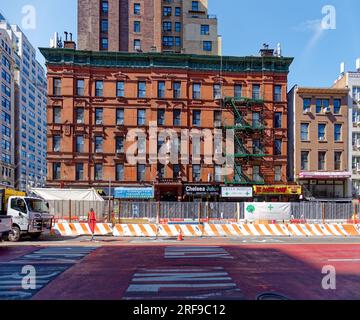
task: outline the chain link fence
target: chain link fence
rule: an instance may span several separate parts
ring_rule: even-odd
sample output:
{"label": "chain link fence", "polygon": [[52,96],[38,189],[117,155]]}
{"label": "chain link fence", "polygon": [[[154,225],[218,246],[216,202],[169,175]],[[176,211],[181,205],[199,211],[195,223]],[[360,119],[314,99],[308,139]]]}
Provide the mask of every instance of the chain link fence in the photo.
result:
{"label": "chain link fence", "polygon": [[[89,209],[94,208],[98,222],[127,223],[161,223],[194,222],[224,223],[244,221],[245,212],[244,203],[224,202],[124,202],[116,200],[103,202],[95,201],[49,201],[50,213],[55,216],[57,221],[66,221],[71,222],[86,221]],[[354,214],[360,209],[351,203],[343,203],[329,202],[325,203],[315,202],[302,202],[298,203],[291,203],[291,220],[286,222],[298,223],[347,222],[354,219]],[[280,222],[283,218],[279,217],[276,222]]]}

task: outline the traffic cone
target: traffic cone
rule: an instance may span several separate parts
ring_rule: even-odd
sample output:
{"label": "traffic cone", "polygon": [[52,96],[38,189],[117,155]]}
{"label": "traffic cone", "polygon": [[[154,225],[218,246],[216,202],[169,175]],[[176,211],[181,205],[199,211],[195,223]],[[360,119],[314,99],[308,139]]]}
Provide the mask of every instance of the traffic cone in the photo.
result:
{"label": "traffic cone", "polygon": [[177,241],[183,241],[184,239],[183,238],[182,231],[180,228],[178,236]]}

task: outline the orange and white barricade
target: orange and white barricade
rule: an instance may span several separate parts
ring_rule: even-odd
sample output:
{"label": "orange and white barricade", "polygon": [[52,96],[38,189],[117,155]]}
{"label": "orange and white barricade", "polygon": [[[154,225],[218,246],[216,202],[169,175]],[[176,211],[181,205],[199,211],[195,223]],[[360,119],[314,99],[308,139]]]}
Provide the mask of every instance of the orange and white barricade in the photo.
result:
{"label": "orange and white barricade", "polygon": [[[71,236],[90,235],[92,234],[89,226],[88,223],[55,223],[54,228],[53,226],[54,233],[63,236]],[[111,235],[113,232],[111,224],[103,223],[97,223],[95,229],[95,235]]]}

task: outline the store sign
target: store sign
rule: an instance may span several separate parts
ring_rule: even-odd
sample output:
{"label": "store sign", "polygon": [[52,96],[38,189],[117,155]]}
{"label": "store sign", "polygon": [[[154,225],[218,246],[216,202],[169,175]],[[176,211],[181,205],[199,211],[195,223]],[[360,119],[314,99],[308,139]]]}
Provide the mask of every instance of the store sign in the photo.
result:
{"label": "store sign", "polygon": [[152,187],[118,187],[120,188],[115,188],[115,192],[114,197],[117,199],[153,199],[154,197],[154,188]]}
{"label": "store sign", "polygon": [[184,188],[184,194],[190,196],[200,196],[204,197],[209,196],[219,196],[220,194],[220,188],[219,186],[205,185],[185,185]]}
{"label": "store sign", "polygon": [[253,196],[253,191],[252,187],[222,187],[221,190],[221,196],[224,198],[252,198]]}
{"label": "store sign", "polygon": [[244,216],[246,220],[250,221],[265,220],[278,220],[276,221],[290,220],[291,214],[291,203],[266,203],[262,202],[256,203],[244,203],[245,212]]}
{"label": "store sign", "polygon": [[297,185],[295,186],[277,185],[275,186],[254,186],[254,193],[257,195],[301,195],[302,193],[302,187]]}
{"label": "store sign", "polygon": [[351,172],[322,172],[318,171],[320,172],[300,172],[299,177],[299,178],[306,179],[342,179],[351,178]]}

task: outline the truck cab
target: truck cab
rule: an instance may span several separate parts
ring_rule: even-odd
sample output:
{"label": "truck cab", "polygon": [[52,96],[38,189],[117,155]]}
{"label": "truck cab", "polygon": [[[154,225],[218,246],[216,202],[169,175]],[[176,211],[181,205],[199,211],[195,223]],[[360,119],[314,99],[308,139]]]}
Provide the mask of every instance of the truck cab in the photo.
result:
{"label": "truck cab", "polygon": [[12,231],[9,235],[9,240],[15,242],[20,240],[22,235],[28,235],[35,240],[39,238],[41,234],[51,233],[50,232],[52,225],[53,216],[49,214],[49,206],[47,202],[39,198],[19,196],[12,196],[8,198],[7,205],[7,216],[12,216]]}

